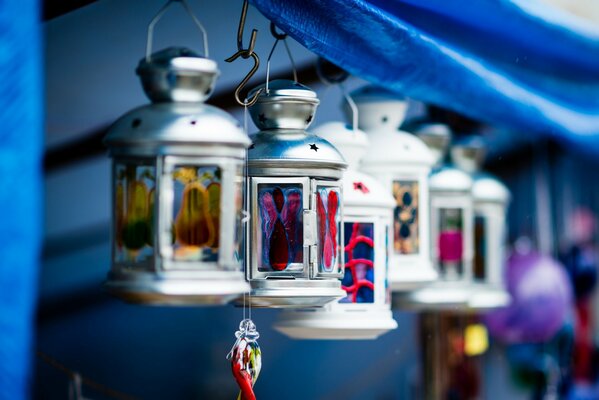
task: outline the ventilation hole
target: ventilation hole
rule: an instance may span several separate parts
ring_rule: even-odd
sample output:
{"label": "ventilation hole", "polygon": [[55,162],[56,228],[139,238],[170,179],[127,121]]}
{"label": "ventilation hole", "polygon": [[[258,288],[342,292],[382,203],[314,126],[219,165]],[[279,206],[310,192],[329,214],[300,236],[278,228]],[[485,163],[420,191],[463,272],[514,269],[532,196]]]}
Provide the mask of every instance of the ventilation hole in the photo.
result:
{"label": "ventilation hole", "polygon": [[196,125],[197,121],[195,120],[191,120],[190,123],[192,125]]}
{"label": "ventilation hole", "polygon": [[142,121],[140,120],[142,119],[137,118],[132,121],[132,127],[135,128],[136,128],[140,126]]}
{"label": "ventilation hole", "polygon": [[383,123],[387,123],[388,119],[388,118],[387,116],[383,116],[381,120]]}

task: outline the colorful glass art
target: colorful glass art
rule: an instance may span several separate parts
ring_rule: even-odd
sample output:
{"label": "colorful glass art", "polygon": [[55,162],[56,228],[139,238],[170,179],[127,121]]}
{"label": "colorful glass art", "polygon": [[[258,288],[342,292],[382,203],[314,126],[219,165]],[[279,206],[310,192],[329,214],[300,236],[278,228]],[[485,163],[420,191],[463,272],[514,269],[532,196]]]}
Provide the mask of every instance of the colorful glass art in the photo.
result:
{"label": "colorful glass art", "polygon": [[439,227],[438,250],[438,256],[440,268],[442,273],[449,277],[456,275],[460,276],[462,273],[463,242],[462,221],[462,210],[458,208],[439,208]]}
{"label": "colorful glass art", "polygon": [[218,257],[220,226],[220,198],[221,194],[220,169],[214,166],[179,166],[173,171],[174,187],[173,228],[173,255],[176,260],[211,261],[216,261]]}
{"label": "colorful glass art", "polygon": [[142,264],[153,256],[153,232],[155,185],[155,167],[143,165],[129,165],[117,164],[115,168],[116,179],[115,208],[115,262],[124,262],[136,264],[143,268]]}
{"label": "colorful glass art", "polygon": [[298,184],[282,184],[280,185],[259,185],[259,226],[261,230],[261,259],[258,267],[259,271],[281,271],[295,269],[303,270],[303,203],[302,186]]}
{"label": "colorful glass art", "polygon": [[342,288],[347,292],[347,297],[340,300],[340,303],[374,303],[374,277],[374,223],[345,222],[345,272],[342,281]]}
{"label": "colorful glass art", "polygon": [[320,272],[330,273],[335,272],[338,264],[338,247],[339,240],[338,236],[339,226],[339,210],[340,206],[339,202],[340,196],[337,188],[325,187],[319,187],[316,193],[317,222],[319,239],[319,266]]}
{"label": "colorful glass art", "polygon": [[393,195],[396,202],[396,206],[394,210],[394,223],[393,227],[394,233],[394,251],[398,254],[415,254],[419,252],[418,211],[419,200],[418,181],[403,181],[397,180],[393,182]]}
{"label": "colorful glass art", "polygon": [[261,349],[257,342],[259,335],[255,325],[251,319],[243,319],[240,324],[239,329],[235,334],[237,339],[231,350],[226,358],[231,362],[232,374],[241,390],[236,400],[257,400],[253,388],[253,387],[259,376],[261,369]]}

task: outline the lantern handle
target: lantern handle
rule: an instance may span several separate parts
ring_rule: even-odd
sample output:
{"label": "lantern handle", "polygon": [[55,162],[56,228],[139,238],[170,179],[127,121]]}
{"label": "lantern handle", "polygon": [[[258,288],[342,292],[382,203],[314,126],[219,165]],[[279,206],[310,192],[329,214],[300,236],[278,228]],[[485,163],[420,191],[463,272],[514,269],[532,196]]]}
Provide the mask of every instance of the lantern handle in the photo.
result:
{"label": "lantern handle", "polygon": [[[354,101],[348,93],[345,87],[344,83],[349,76],[348,72],[338,67],[329,61],[319,56],[316,63],[316,69],[317,75],[322,82],[327,85],[337,85],[350,108],[352,113],[352,130],[357,130],[358,128],[359,115],[357,106]],[[338,70],[336,74],[332,73],[325,73],[324,68],[328,64],[335,67]]]}
{"label": "lantern handle", "polygon": [[270,62],[273,54],[279,41],[282,41],[286,49],[289,59],[291,63],[292,67],[294,82],[298,83],[297,69],[291,52],[286,39],[288,34],[284,33],[278,33],[276,29],[276,25],[272,21],[270,25],[270,30],[271,34],[275,39],[275,41],[267,59],[267,70],[266,83],[265,87],[266,89],[266,93],[269,93]]}
{"label": "lantern handle", "polygon": [[237,46],[238,50],[234,55],[224,60],[229,63],[230,63],[241,57],[246,60],[251,57],[254,61],[254,65],[237,87],[235,91],[235,99],[240,105],[246,107],[251,106],[257,102],[258,98],[263,89],[260,89],[253,95],[251,99],[245,99],[243,102],[240,97],[240,93],[248,82],[259,68],[260,62],[258,55],[254,51],[255,44],[258,31],[254,28],[252,31],[248,48],[244,50],[243,43],[243,35],[249,2],[248,0],[244,0],[241,13],[237,34]]}
{"label": "lantern handle", "polygon": [[146,54],[146,61],[150,62],[152,50],[153,36],[155,26],[157,23],[163,16],[171,4],[175,3],[179,3],[184,9],[202,33],[204,52],[204,57],[208,58],[209,56],[207,33],[204,27],[194,14],[186,1],[187,0],[168,0],[166,4],[162,7],[149,23],[147,31]]}

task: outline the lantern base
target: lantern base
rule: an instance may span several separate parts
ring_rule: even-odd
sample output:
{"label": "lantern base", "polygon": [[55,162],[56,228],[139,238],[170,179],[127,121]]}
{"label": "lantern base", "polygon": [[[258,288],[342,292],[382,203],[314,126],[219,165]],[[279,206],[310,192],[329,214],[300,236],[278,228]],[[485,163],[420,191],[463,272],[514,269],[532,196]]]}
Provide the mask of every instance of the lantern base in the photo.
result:
{"label": "lantern base", "polygon": [[463,281],[445,281],[437,281],[427,286],[417,290],[393,295],[392,300],[393,309],[407,309],[421,311],[440,311],[469,312],[469,301],[474,291],[472,285]]}
{"label": "lantern base", "polygon": [[400,292],[413,291],[424,286],[428,285],[437,280],[438,276],[438,273],[430,262],[425,261],[421,262],[408,264],[403,262],[400,264],[396,263],[392,263],[389,268],[388,277],[389,285],[392,292]]}
{"label": "lantern base", "polygon": [[191,273],[183,274],[172,277],[165,273],[159,275],[145,272],[131,271],[131,273],[109,273],[107,281],[105,285],[109,293],[129,303],[149,305],[183,306],[200,305],[223,305],[235,299],[241,294],[250,290],[250,286],[245,280],[242,273],[237,271],[208,273],[204,276],[200,273]]}
{"label": "lantern base", "polygon": [[391,311],[351,310],[330,310],[314,309],[312,310],[284,311],[280,314],[277,322],[273,325],[274,329],[287,336],[294,339],[341,340],[372,340],[389,331],[397,328],[397,322],[393,319]]}
{"label": "lantern base", "polygon": [[[251,304],[252,307],[277,308],[304,308],[321,307],[330,302],[346,296],[346,293],[341,288],[339,280],[335,279],[321,280],[291,279],[260,279],[251,282],[252,289],[250,296],[246,297],[246,304]],[[240,306],[243,305],[243,298],[237,298],[236,304]]]}
{"label": "lantern base", "polygon": [[511,295],[505,290],[498,286],[481,283],[478,283],[473,285],[476,290],[471,297],[468,304],[470,308],[483,311],[504,307],[508,305],[511,301]]}

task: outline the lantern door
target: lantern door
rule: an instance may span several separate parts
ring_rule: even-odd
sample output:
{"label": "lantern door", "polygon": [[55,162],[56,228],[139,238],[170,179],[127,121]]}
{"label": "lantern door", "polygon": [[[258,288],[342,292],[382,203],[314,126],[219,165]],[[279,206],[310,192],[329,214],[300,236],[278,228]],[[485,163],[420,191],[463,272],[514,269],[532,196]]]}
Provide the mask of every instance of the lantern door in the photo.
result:
{"label": "lantern door", "polygon": [[310,214],[310,182],[308,178],[250,178],[250,205],[251,223],[249,237],[250,259],[249,274],[248,279],[287,278],[301,277],[309,278],[308,265],[309,248],[314,242],[314,237]]}
{"label": "lantern door", "polygon": [[472,272],[472,231],[473,219],[471,203],[468,196],[431,196],[431,248],[432,256],[439,273],[444,279],[453,280],[470,279]]}
{"label": "lantern door", "polygon": [[343,275],[343,260],[344,248],[343,244],[344,232],[344,228],[342,223],[343,205],[342,189],[339,182],[335,181],[324,181],[312,180],[312,209],[315,213],[316,243],[310,247],[311,278],[341,278]]}
{"label": "lantern door", "polygon": [[235,256],[236,250],[235,236],[239,226],[242,202],[241,185],[237,183],[240,173],[240,163],[216,157],[191,157],[165,156],[158,163],[160,179],[159,184],[160,195],[159,214],[159,238],[162,266],[163,270],[181,270],[214,269],[218,264],[226,269],[237,269],[240,265]]}
{"label": "lantern door", "polygon": [[506,232],[505,213],[503,205],[499,204],[490,203],[475,206],[474,229],[474,246],[473,277],[475,281],[486,283],[502,285],[503,280],[503,266],[505,262],[505,252]]}

